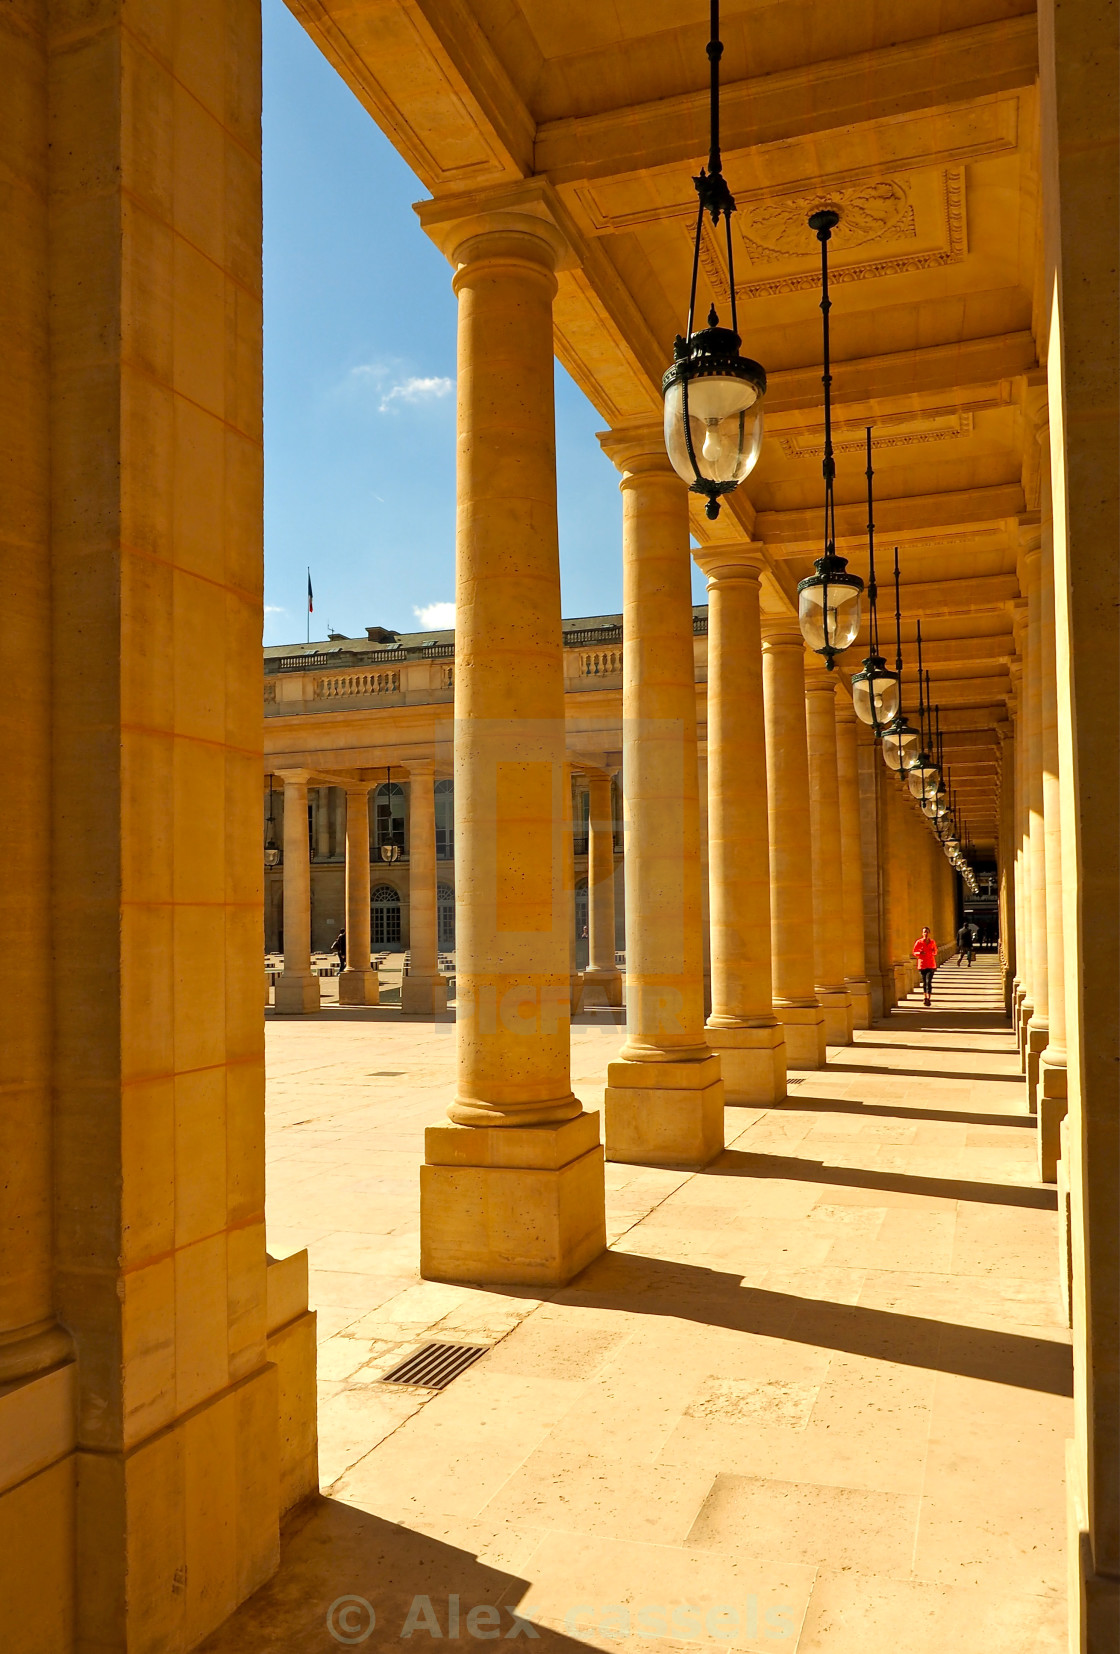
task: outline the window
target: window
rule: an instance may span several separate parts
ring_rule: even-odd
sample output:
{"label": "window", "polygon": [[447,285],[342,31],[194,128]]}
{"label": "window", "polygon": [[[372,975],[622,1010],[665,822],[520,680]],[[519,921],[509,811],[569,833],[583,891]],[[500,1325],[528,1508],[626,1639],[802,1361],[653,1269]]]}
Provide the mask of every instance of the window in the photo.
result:
{"label": "window", "polygon": [[378,852],[383,845],[397,844],[403,857],[405,851],[405,796],[403,787],[399,783],[383,784],[375,789],[374,850]]}
{"label": "window", "polygon": [[401,908],[399,892],[387,885],[374,887],[371,893],[371,924],[373,947],[380,948],[399,946],[401,938]]}
{"label": "window", "polygon": [[441,882],[437,887],[438,948],[442,952],[451,952],[455,946],[455,901],[454,888]]}
{"label": "window", "polygon": [[453,780],[443,779],[436,782],[434,792],[436,855],[438,860],[452,860],[454,856],[454,815]]}

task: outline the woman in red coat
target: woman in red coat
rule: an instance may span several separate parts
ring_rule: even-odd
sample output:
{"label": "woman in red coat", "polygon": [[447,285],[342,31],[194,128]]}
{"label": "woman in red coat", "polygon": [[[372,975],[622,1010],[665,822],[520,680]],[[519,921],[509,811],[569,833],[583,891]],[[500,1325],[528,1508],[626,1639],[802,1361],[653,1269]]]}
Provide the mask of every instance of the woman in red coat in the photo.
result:
{"label": "woman in red coat", "polygon": [[934,972],[937,965],[938,946],[931,933],[930,929],[927,925],[913,947],[912,952],[918,963],[926,1007],[930,1007]]}

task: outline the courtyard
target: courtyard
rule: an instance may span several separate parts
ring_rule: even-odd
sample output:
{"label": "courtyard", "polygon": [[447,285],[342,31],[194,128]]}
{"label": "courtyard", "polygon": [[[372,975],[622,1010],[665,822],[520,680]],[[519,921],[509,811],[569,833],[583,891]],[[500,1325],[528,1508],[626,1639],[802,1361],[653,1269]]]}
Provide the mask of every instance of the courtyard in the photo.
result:
{"label": "courtyard", "polygon": [[[418,1179],[425,1128],[453,1097],[454,1021],[404,1022],[392,1007],[329,1009],[316,1018],[269,1019],[268,1239],[273,1256],[309,1249],[310,1303],[318,1315],[320,1497],[289,1520],[279,1574],[203,1646],[212,1654],[263,1654],[502,1636],[558,1647],[795,1648],[803,1654],[1057,1651],[1065,1640],[1063,1451],[1071,1426],[1069,1333],[1059,1294],[1055,1191],[1037,1183],[1035,1138],[994,960],[980,956],[973,969],[942,968],[931,1013],[913,997],[818,1071],[793,1075],[787,1104],[770,1109],[728,1108],[727,1151],[702,1174],[607,1164],[608,1252],[566,1288],[542,1297],[420,1281]],[[588,1009],[572,1026],[573,1086],[587,1108],[596,1108],[620,1034],[607,1010]],[[488,1353],[442,1392],[383,1383],[383,1375],[427,1341],[488,1346]]]}

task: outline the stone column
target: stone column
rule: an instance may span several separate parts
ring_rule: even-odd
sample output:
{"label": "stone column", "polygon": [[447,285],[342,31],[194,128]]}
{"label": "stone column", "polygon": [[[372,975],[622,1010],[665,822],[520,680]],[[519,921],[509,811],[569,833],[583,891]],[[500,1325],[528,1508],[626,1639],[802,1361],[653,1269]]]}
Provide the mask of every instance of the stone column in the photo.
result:
{"label": "stone column", "polygon": [[1030,846],[1029,920],[1031,939],[1031,988],[1032,1008],[1026,1031],[1025,1058],[1029,1109],[1034,1114],[1037,1109],[1039,1061],[1049,1037],[1046,932],[1047,901],[1042,757],[1041,536],[1037,530],[1031,532],[1022,560],[1028,604],[1027,647],[1024,682],[1027,711],[1027,766],[1026,785]]}
{"label": "stone column", "polygon": [[422,224],[452,262],[458,303],[455,744],[457,955],[457,1085],[449,1122],[428,1128],[421,1180],[421,1274],[438,1279],[556,1285],[578,1273],[605,1245],[602,1156],[597,1115],[584,1112],[570,1081],[568,907],[563,874],[566,767],[554,427],[553,303],[557,263],[572,260],[547,186],[530,180],[472,200],[469,219],[454,201],[435,199],[417,206]]}
{"label": "stone column", "polygon": [[868,1029],[871,1023],[871,990],[866,961],[863,886],[863,855],[861,819],[859,760],[859,738],[862,725],[847,694],[840,692],[836,701],[836,732],[841,834],[844,958],[845,985],[851,1002],[853,1028]]}
{"label": "stone column", "polygon": [[770,877],[772,960],[775,1013],[784,1026],[788,1066],[795,1068],[823,1067],[827,1059],[825,1017],[814,989],[812,848],[803,639],[796,619],[762,617],[762,639]]}
{"label": "stone column", "polygon": [[1060,1148],[1060,1128],[1068,1107],[1064,949],[1064,911],[1062,873],[1061,797],[1058,750],[1054,561],[1049,428],[1045,413],[1038,433],[1041,450],[1040,672],[1040,705],[1047,976],[1048,1039],[1040,1058],[1037,1089],[1039,1177],[1042,1182],[1055,1182]]}
{"label": "stone column", "polygon": [[1014,860],[1014,813],[1015,739],[1013,722],[1005,721],[997,725],[1000,742],[999,813],[999,837],[998,846],[1000,955],[1003,979],[1004,1002],[1009,1016],[1014,1013],[1014,984],[1017,956],[1016,929],[1016,902]]}
{"label": "stone column", "polygon": [[1030,879],[1030,848],[1026,777],[1028,748],[1024,662],[1027,647],[1026,604],[1022,599],[1012,616],[1018,658],[1010,664],[1015,731],[1015,789],[1014,812],[1017,969],[1013,1018],[1022,1064],[1025,1071],[1025,1031],[1033,1006],[1030,981],[1031,970],[1030,951],[1031,933],[1029,903]]}
{"label": "stone column", "polygon": [[409,791],[409,972],[402,980],[402,1014],[437,1016],[446,1010],[446,983],[438,968],[438,932],[434,784],[434,760],[408,760]]}
{"label": "stone column", "polygon": [[346,922],[346,962],[339,978],[339,1004],[374,1005],[379,1004],[379,985],[377,972],[371,968],[370,922],[370,872],[369,783],[361,782],[345,787],[346,819],[345,906]]}
{"label": "stone column", "polygon": [[331,853],[331,801],[333,789],[328,786],[320,786],[318,791],[315,820],[316,858],[320,860],[329,860]]}
{"label": "stone column", "polygon": [[1117,321],[1120,303],[1116,249],[1120,236],[1116,181],[1120,165],[1120,85],[1116,71],[1116,6],[1072,6],[1040,0],[1038,18],[1044,268],[1040,277],[1048,335],[1038,341],[1046,367],[1052,432],[1057,677],[1066,1027],[1070,1099],[1062,1171],[1070,1192],[1070,1256],[1073,1363],[1073,1416],[1066,1456],[1069,1550],[1069,1648],[1107,1654],[1117,1645],[1120,1610],[1120,1335],[1116,1306],[1120,1298],[1120,1156],[1117,1079],[1120,1068],[1120,1006],[1114,962],[1120,919],[1118,868],[1120,700],[1116,693],[1118,618],[1115,596],[1120,583],[1120,489],[1117,476]]}
{"label": "stone column", "polygon": [[589,934],[589,960],[584,976],[584,991],[593,986],[601,989],[609,1006],[622,1006],[622,976],[615,962],[615,928],[614,847],[611,773],[589,770],[588,924]]}
{"label": "stone column", "polygon": [[812,843],[811,867],[814,919],[814,973],[816,997],[824,1012],[827,1044],[842,1045],[852,1043],[852,1006],[845,982],[847,958],[845,944],[844,880],[837,750],[836,713],[837,674],[827,670],[820,656],[807,654],[805,679]]}
{"label": "stone column", "polygon": [[709,607],[707,727],[708,823],[712,1006],[707,1022],[709,1044],[720,1055],[727,1102],[754,1105],[779,1103],[786,1097],[786,1048],[784,1032],[773,1008],[765,724],[763,709],[760,592],[762,546],[744,544],[704,548],[693,555],[706,576]]}
{"label": "stone column", "polygon": [[312,974],[310,959],[311,930],[310,915],[310,862],[308,820],[308,771],[284,773],[283,876],[284,967],[275,983],[275,1010],[283,1014],[306,1014],[320,1009],[320,987],[318,978]]}
{"label": "stone column", "polygon": [[599,439],[622,473],[624,630],[623,706],[624,780],[628,818],[626,849],[627,1037],[618,1060],[609,1065],[605,1107],[608,1158],[637,1163],[699,1168],[722,1151],[724,1091],[719,1058],[710,1050],[704,1030],[697,729],[687,491],[668,463],[661,425],[638,432],[611,433]]}

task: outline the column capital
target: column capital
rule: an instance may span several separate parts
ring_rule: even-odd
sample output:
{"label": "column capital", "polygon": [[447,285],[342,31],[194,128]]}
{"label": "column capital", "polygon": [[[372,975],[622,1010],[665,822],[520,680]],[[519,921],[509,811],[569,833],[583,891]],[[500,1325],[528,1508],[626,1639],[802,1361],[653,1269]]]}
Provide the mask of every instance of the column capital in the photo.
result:
{"label": "column capital", "polygon": [[683,489],[685,485],[671,465],[666,449],[663,423],[659,420],[655,422],[636,424],[597,433],[599,443],[606,455],[622,474],[624,487],[628,478],[639,476],[655,476],[673,480]]}
{"label": "column capital", "polygon": [[692,549],[692,558],[708,579],[709,586],[730,580],[737,581],[746,580],[758,584],[766,565],[764,542],[739,541],[726,543],[718,542]]}
{"label": "column capital", "polygon": [[423,229],[460,273],[468,266],[479,262],[527,259],[553,271],[578,267],[583,260],[580,234],[552,186],[544,179],[530,179],[495,189],[423,201],[413,205]]}
{"label": "column capital", "polygon": [[317,772],[310,769],[288,769],[284,770],[276,770],[272,773],[281,779],[285,785],[298,785],[305,786],[317,783]]}
{"label": "column capital", "polygon": [[419,756],[414,758],[403,758],[400,762],[400,766],[407,771],[409,781],[418,778],[434,777],[436,766],[434,757]]}
{"label": "column capital", "polygon": [[769,615],[764,613],[761,617],[761,630],[763,651],[767,651],[780,648],[796,648],[799,652],[804,650],[804,641],[798,620],[795,616],[781,615]]}

